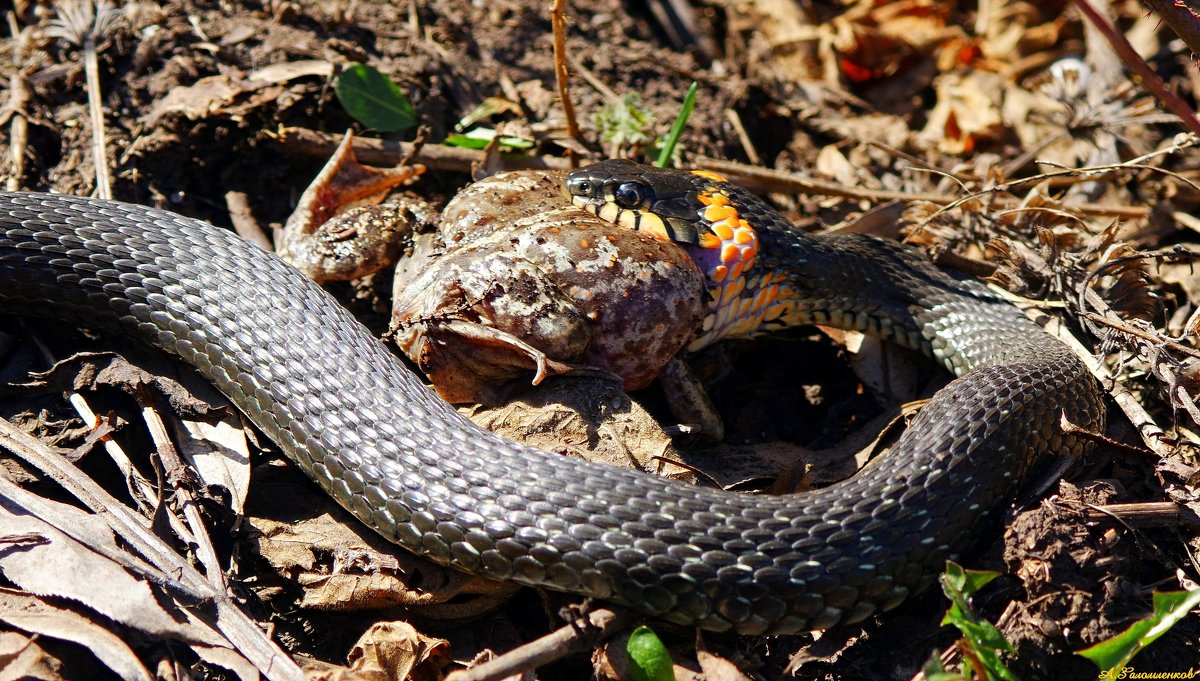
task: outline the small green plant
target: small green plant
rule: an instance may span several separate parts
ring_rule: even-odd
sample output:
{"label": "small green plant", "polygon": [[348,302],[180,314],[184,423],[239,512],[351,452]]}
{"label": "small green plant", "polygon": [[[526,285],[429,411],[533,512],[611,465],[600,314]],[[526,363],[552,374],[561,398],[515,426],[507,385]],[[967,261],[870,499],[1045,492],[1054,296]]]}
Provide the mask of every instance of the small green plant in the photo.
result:
{"label": "small green plant", "polygon": [[1123,678],[1121,671],[1139,652],[1163,634],[1193,609],[1200,606],[1200,589],[1189,591],[1154,593],[1153,598],[1153,612],[1147,617],[1136,622],[1120,634],[1077,653],[1095,663],[1102,670],[1100,678]]}
{"label": "small green plant", "polygon": [[927,663],[924,670],[928,681],[960,681],[972,679],[1001,679],[1005,681],[1019,681],[1014,673],[1006,667],[1000,659],[1001,652],[1012,652],[1012,647],[995,626],[975,613],[969,602],[969,597],[999,575],[995,572],[966,570],[952,561],[947,561],[946,571],[940,579],[944,593],[951,600],[951,605],[941,623],[955,626],[963,635],[962,643],[964,656],[972,663],[961,672],[949,672],[942,665],[936,652]]}
{"label": "small green plant", "polygon": [[655,118],[644,106],[641,97],[635,93],[629,93],[605,105],[596,113],[594,121],[602,142],[614,155],[617,149],[644,147],[651,141]]}
{"label": "small green plant", "polygon": [[674,681],[673,665],[668,651],[660,639],[649,627],[639,626],[630,636],[626,647],[631,663],[630,673],[634,681]]}
{"label": "small green plant", "polygon": [[418,117],[411,103],[392,80],[375,68],[359,63],[350,63],[337,77],[334,84],[335,94],[349,115],[366,127],[385,132],[399,131],[416,125]]}

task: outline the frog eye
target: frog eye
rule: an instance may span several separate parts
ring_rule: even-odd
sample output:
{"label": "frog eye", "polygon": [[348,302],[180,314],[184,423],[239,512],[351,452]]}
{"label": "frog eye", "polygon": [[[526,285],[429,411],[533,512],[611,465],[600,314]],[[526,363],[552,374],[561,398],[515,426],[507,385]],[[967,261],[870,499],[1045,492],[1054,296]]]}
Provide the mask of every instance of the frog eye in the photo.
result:
{"label": "frog eye", "polygon": [[641,206],[645,197],[644,189],[639,183],[631,182],[627,182],[618,186],[614,192],[613,196],[618,206],[628,209],[635,208]]}

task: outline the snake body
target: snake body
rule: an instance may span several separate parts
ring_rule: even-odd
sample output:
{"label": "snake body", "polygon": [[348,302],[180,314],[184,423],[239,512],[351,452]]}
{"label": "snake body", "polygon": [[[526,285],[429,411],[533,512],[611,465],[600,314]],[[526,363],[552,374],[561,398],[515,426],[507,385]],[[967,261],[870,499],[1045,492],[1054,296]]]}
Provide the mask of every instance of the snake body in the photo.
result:
{"label": "snake body", "polygon": [[1002,503],[1037,457],[1083,447],[1058,429],[1060,416],[1093,429],[1104,420],[1098,388],[1079,362],[1063,347],[980,285],[946,275],[895,244],[867,238],[813,239],[783,225],[765,206],[731,185],[718,184],[757,231],[758,271],[776,273],[794,290],[787,323],[805,320],[872,330],[932,353],[960,376],[931,400],[890,453],[850,480],[802,495],[756,496],[699,488],[625,469],[562,459],[483,431],[440,400],[328,294],[270,253],[206,223],[138,205],[36,193],[0,193],[0,309],[15,314],[69,319],[111,328],[173,353],[207,377],[335,499],[379,533],[418,555],[480,575],[615,601],[669,621],[749,634],[798,632],[854,622],[888,609],[931,583],[946,561],[962,551],[987,513]]}

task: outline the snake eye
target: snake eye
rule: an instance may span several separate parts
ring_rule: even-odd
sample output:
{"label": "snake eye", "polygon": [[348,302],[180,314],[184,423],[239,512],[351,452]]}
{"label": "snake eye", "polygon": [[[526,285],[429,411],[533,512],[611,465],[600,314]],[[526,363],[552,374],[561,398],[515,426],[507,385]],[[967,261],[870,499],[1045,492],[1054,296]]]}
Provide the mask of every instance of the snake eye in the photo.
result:
{"label": "snake eye", "polygon": [[619,207],[628,209],[638,207],[642,205],[645,195],[641,185],[634,182],[627,182],[618,186],[614,192],[614,198]]}
{"label": "snake eye", "polygon": [[584,180],[575,180],[572,184],[573,193],[578,196],[592,196],[592,187],[590,181]]}

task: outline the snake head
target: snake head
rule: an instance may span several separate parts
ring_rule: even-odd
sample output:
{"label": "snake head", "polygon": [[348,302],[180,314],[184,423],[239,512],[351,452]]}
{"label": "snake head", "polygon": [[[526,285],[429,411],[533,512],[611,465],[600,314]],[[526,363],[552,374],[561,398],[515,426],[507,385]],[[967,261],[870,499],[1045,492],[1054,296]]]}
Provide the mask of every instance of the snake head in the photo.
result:
{"label": "snake head", "polygon": [[703,182],[698,176],[636,163],[625,159],[612,159],[593,164],[570,173],[564,183],[564,190],[575,205],[609,222],[650,234],[662,240],[688,245],[699,245],[703,231],[696,198]]}

